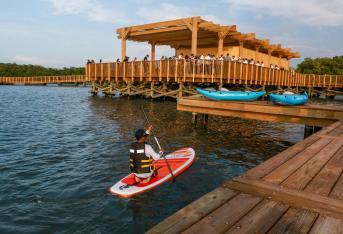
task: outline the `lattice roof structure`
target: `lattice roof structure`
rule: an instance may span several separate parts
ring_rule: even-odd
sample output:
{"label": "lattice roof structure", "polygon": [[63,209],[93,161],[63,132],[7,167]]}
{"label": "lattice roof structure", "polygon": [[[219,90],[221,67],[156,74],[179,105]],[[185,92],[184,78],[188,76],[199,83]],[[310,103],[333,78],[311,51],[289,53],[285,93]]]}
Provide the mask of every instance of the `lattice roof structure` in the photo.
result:
{"label": "lattice roof structure", "polygon": [[[187,18],[133,26],[121,28],[117,29],[118,38],[126,41],[126,40],[138,42],[148,42],[153,45],[167,45],[173,48],[192,48],[192,52],[196,55],[196,49],[204,47],[218,47],[219,52],[225,46],[238,46],[240,45],[254,50],[258,47],[259,52],[266,53],[272,53],[287,59],[296,58],[300,57],[298,52],[293,51],[289,48],[282,47],[281,44],[271,44],[269,39],[257,39],[255,33],[244,33],[237,31],[237,25],[231,25],[225,26],[204,20],[199,16]],[[126,47],[126,44],[122,46]]]}

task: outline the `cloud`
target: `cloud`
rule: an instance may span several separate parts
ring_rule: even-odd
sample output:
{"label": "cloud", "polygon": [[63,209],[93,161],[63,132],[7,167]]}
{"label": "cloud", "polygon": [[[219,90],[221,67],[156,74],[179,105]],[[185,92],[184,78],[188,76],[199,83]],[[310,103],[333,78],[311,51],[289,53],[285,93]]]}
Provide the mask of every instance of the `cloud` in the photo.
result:
{"label": "cloud", "polygon": [[257,13],[258,14],[269,15],[283,17],[299,22],[303,24],[314,26],[343,26],[343,1],[339,0],[328,0],[324,1],[320,0],[289,0],[285,1],[265,0],[226,0],[229,4],[230,10],[244,10]]}
{"label": "cloud", "polygon": [[97,22],[106,22],[110,23],[121,22],[127,22],[128,20],[126,14],[118,10],[111,9],[107,8],[98,1],[96,0],[49,0],[52,4],[57,15],[82,15],[86,16],[89,20]]}
{"label": "cloud", "polygon": [[195,16],[201,16],[205,19],[206,19],[218,22],[219,20],[214,16],[205,14],[204,10],[200,8],[191,8],[179,6],[177,6],[171,3],[160,3],[162,4],[157,4],[153,5],[156,7],[148,6],[150,7],[140,7],[137,12],[137,15],[144,19],[145,20],[152,22],[157,22],[165,20],[172,20],[180,18],[185,18]]}

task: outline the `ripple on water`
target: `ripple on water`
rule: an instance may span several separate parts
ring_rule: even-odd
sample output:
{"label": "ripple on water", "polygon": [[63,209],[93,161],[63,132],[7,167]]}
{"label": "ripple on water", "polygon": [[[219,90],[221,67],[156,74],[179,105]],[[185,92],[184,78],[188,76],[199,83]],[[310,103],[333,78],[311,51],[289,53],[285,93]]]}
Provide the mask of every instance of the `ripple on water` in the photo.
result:
{"label": "ripple on water", "polygon": [[[210,117],[208,129],[198,128],[194,130],[190,124],[192,115],[175,111],[175,102],[149,101],[137,99],[90,97],[87,88],[73,88],[26,86],[0,86],[0,183],[0,231],[18,233],[54,232],[73,233],[143,232],[177,210],[216,187],[226,180],[241,174],[303,138],[303,126],[297,125],[271,123],[235,118]],[[140,106],[144,107],[152,122],[163,146],[169,151],[191,145],[196,151],[197,159],[193,166],[185,173],[179,176],[176,183],[167,183],[145,194],[129,199],[121,199],[109,194],[108,187],[128,173],[128,148],[133,138],[134,130],[144,125],[144,118],[140,110]]]}

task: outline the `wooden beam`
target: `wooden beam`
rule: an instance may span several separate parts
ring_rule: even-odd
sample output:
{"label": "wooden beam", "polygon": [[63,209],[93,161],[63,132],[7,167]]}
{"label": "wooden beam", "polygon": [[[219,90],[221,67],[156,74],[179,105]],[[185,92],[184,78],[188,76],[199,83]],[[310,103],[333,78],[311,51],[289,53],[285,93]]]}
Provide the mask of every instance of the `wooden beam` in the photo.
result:
{"label": "wooden beam", "polygon": [[186,25],[186,26],[191,32],[193,30],[192,21],[192,19],[187,19],[183,20]]}
{"label": "wooden beam", "polygon": [[[173,26],[178,25],[184,25],[184,20],[191,19],[193,18],[181,18],[183,19],[172,20],[159,22],[155,23],[145,24],[133,26],[130,27],[133,33],[134,32],[142,30],[158,28],[165,27]],[[117,32],[119,35],[120,30],[124,29],[123,28],[119,28],[118,30],[117,28]],[[199,19],[201,18],[199,17],[198,17]]]}
{"label": "wooden beam", "polygon": [[222,186],[227,187],[227,188],[254,195],[261,196],[268,199],[279,202],[284,203],[291,206],[302,209],[306,209],[325,215],[340,219],[343,219],[343,201],[341,200],[331,198],[300,190],[290,189],[283,186],[276,185],[266,182],[258,180],[247,179],[242,177],[232,179],[234,180],[227,182]]}
{"label": "wooden beam", "polygon": [[145,35],[149,35],[161,33],[172,32],[186,30],[189,28],[186,26],[172,26],[174,27],[169,27],[157,29],[148,30],[132,32],[130,33],[130,37]]}

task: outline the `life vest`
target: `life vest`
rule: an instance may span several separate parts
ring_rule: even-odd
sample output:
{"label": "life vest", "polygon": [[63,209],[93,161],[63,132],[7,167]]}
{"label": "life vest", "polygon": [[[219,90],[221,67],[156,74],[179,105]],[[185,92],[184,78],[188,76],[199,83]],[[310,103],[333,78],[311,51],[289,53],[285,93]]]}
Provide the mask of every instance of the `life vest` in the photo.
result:
{"label": "life vest", "polygon": [[153,169],[152,158],[146,156],[145,151],[145,143],[140,143],[136,142],[131,144],[130,151],[130,168],[131,172],[140,174],[141,173],[150,173]]}

